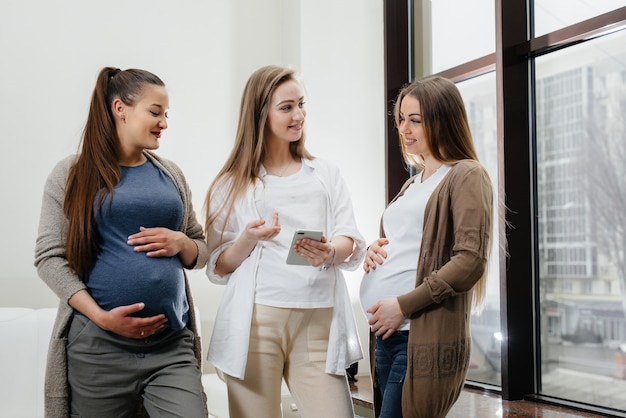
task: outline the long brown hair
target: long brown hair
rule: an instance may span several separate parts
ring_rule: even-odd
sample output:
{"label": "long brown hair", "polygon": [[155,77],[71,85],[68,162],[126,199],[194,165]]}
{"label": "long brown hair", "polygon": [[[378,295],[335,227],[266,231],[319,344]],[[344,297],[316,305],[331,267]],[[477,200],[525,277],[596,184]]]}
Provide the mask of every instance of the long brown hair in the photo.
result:
{"label": "long brown hair", "polygon": [[[260,178],[260,168],[266,154],[265,130],[267,121],[268,111],[273,94],[277,87],[287,81],[292,80],[297,81],[294,70],[276,65],[269,65],[256,70],[247,81],[241,100],[238,125],[234,146],[226,162],[213,181],[207,193],[205,201],[205,210],[206,214],[205,227],[207,231],[222,211],[226,210],[226,221],[230,217],[236,200]],[[299,158],[313,159],[313,157],[305,148],[305,136],[304,129],[300,139],[289,144],[292,156]],[[228,185],[226,197],[221,207],[211,207],[211,199],[216,190]]]}
{"label": "long brown hair", "polygon": [[[478,160],[470,130],[466,109],[459,90],[453,82],[441,76],[429,76],[415,81],[406,86],[401,90],[395,103],[394,111],[396,126],[400,127],[400,108],[402,99],[408,95],[419,101],[421,113],[422,122],[432,156],[437,160],[446,164],[452,165],[462,160]],[[474,286],[473,299],[472,304],[474,311],[481,311],[486,292],[486,283],[487,269],[482,277]],[[403,155],[407,164],[421,167],[423,162],[416,156],[408,154],[401,134],[399,131],[399,140]]]}
{"label": "long brown hair", "polygon": [[121,174],[119,164],[121,145],[116,129],[111,107],[114,100],[118,98],[128,106],[133,106],[148,85],[164,86],[163,81],[148,71],[136,69],[120,70],[113,67],[105,67],[99,73],[92,96],[86,124],[82,136],[78,158],[69,171],[66,185],[63,209],[67,220],[66,255],[70,269],[80,277],[89,271],[99,251],[98,239],[95,227],[95,214],[107,195],[112,195],[114,187],[119,183]]}

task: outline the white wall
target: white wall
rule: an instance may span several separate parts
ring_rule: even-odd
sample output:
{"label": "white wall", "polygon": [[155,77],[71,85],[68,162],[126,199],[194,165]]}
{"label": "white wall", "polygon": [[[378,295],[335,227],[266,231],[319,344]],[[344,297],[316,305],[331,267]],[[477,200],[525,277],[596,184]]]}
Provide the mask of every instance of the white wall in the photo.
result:
{"label": "white wall", "polygon": [[[358,224],[368,243],[376,237],[379,217],[384,205],[384,132],[385,116],[383,68],[383,17],[381,0],[241,0],[123,1],[89,2],[78,0],[13,0],[0,2],[0,124],[2,128],[0,162],[1,205],[0,218],[0,306],[48,307],[57,305],[56,297],[37,276],[32,259],[39,215],[41,195],[46,176],[57,161],[77,149],[95,79],[100,67],[141,68],[154,72],[166,82],[170,95],[170,126],[164,136],[159,153],[177,162],[185,173],[193,191],[196,210],[201,215],[203,199],[209,183],[226,158],[232,144],[241,92],[248,76],[260,66],[273,63],[292,66],[302,75],[308,91],[308,146],[312,154],[339,162],[353,199]],[[201,270],[191,274],[193,292],[202,312],[203,323],[210,323],[223,289],[209,283]],[[356,304],[361,273],[357,271],[346,275]],[[367,327],[357,308],[357,318],[365,336]]]}

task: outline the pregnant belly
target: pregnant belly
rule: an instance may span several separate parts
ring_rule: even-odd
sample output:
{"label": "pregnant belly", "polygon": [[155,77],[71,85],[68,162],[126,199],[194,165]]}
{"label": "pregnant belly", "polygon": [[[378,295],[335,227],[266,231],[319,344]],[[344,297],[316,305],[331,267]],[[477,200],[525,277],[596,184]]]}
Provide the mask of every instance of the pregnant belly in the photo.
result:
{"label": "pregnant belly", "polygon": [[113,263],[99,262],[93,268],[87,281],[87,285],[94,299],[104,310],[110,310],[116,307],[134,304],[140,302],[145,303],[145,308],[136,315],[146,317],[161,313],[166,313],[182,306],[186,302],[183,270],[178,257],[149,258],[142,254],[142,258],[136,258],[131,262],[117,262]]}

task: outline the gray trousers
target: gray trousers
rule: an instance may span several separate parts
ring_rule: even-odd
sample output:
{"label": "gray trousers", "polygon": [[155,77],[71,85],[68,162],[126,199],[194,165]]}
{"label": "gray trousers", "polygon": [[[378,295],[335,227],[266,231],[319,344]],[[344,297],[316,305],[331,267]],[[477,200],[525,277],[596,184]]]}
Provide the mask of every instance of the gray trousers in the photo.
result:
{"label": "gray trousers", "polygon": [[140,402],[151,418],[204,418],[208,416],[206,400],[201,381],[201,372],[193,350],[194,334],[189,330],[165,331],[144,339],[129,339],[103,330],[82,315],[75,315],[69,331],[67,351],[68,363],[68,378],[71,394],[71,418],[120,418],[133,417]]}

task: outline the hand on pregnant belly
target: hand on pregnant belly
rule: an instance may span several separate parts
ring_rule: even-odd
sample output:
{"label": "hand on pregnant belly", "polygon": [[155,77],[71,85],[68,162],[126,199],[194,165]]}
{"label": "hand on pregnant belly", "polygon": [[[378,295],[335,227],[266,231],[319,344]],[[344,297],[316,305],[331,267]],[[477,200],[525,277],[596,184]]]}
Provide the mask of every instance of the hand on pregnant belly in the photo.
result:
{"label": "hand on pregnant belly", "polygon": [[387,298],[380,301],[366,311],[371,315],[371,316],[368,322],[372,331],[373,332],[384,340],[388,338],[395,332],[405,319],[399,304],[397,298],[393,297],[391,298]]}
{"label": "hand on pregnant belly", "polygon": [[383,260],[387,258],[387,252],[382,248],[390,242],[385,238],[379,238],[370,245],[367,250],[364,262],[363,268],[366,273],[370,273],[370,269],[374,270],[377,268],[377,264],[382,266]]}
{"label": "hand on pregnant belly", "polygon": [[122,306],[103,312],[97,324],[103,329],[107,330],[128,338],[143,338],[152,335],[165,326],[167,319],[164,314],[160,314],[143,318],[134,316],[130,316],[144,309],[144,303],[138,303],[130,305]]}
{"label": "hand on pregnant belly", "polygon": [[135,252],[145,252],[148,257],[171,257],[177,255],[184,247],[185,238],[187,238],[185,234],[179,231],[173,231],[167,228],[159,227],[150,228],[140,227],[140,232],[133,234],[128,237],[127,244],[133,246]]}

